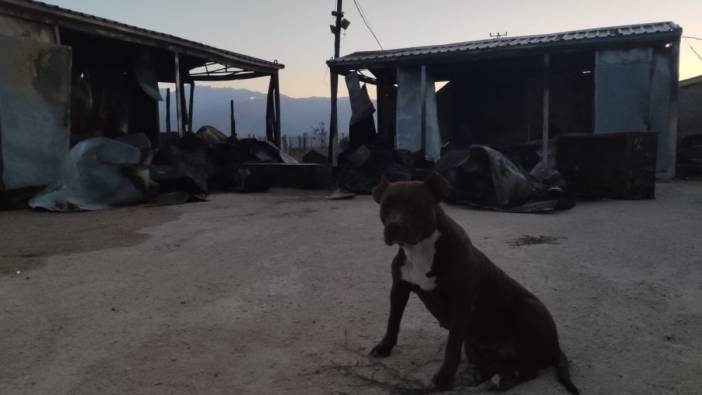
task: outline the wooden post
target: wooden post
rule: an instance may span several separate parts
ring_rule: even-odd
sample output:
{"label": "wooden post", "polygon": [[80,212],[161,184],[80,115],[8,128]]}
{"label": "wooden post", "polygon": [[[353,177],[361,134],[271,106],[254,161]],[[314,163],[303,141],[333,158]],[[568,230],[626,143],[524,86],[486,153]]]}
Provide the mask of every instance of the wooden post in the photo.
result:
{"label": "wooden post", "polygon": [[193,115],[194,95],[194,91],[195,83],[193,80],[190,84],[189,108],[188,113],[188,129],[191,134],[193,131]]}
{"label": "wooden post", "polygon": [[426,64],[421,66],[420,78],[421,112],[420,116],[421,146],[422,151],[425,158],[427,154],[426,149],[426,99],[427,85]]}
{"label": "wooden post", "polygon": [[170,134],[171,132],[171,93],[170,88],[167,88],[166,95],[166,132]]}
{"label": "wooden post", "polygon": [[274,115],[275,111],[274,109],[275,103],[273,95],[274,85],[273,75],[271,73],[270,79],[269,86],[267,94],[266,115],[266,140],[270,142],[274,142],[275,138],[274,123],[275,125]]}
{"label": "wooden post", "polygon": [[177,122],[177,130],[179,137],[183,136],[182,118],[183,114],[182,99],[183,94],[180,73],[180,67],[179,54],[175,53],[174,63],[175,63],[175,87]]}
{"label": "wooden post", "polygon": [[236,130],[236,126],[234,108],[234,99],[230,100],[230,137],[233,141],[237,139]]}
{"label": "wooden post", "polygon": [[181,78],[181,84],[180,88],[181,92],[180,101],[181,99],[182,123],[182,129],[184,134],[188,132],[188,123],[189,125],[188,116],[188,110],[186,101],[185,90],[185,83]]}
{"label": "wooden post", "polygon": [[274,75],[274,93],[275,121],[274,128],[275,132],[274,137],[275,139],[274,144],[280,148],[281,140],[281,119],[280,98],[279,75],[277,70]]}
{"label": "wooden post", "polygon": [[[335,149],[338,142],[338,130],[337,119],[338,115],[337,104],[338,78],[338,74],[334,71],[330,69],[331,91],[331,109],[329,131],[329,141],[328,160],[333,166],[337,166],[337,159],[335,153]],[[342,29],[341,25],[343,17],[342,4],[342,0],[337,0],[337,7],[335,12],[331,14],[336,17],[335,24],[332,28],[332,31],[335,37],[334,44],[334,59],[338,58],[340,53],[340,34]]]}
{"label": "wooden post", "polygon": [[671,77],[669,115],[669,120],[668,133],[669,137],[668,146],[668,168],[666,172],[666,178],[671,179],[675,177],[676,173],[678,134],[679,112],[678,96],[679,86],[678,80],[679,76],[679,62],[680,40],[679,38],[674,41],[672,46],[669,48],[671,56]]}
{"label": "wooden post", "polygon": [[546,169],[549,168],[548,162],[549,158],[549,136],[550,102],[550,54],[544,54],[543,93],[543,107],[542,122],[543,120],[542,129],[542,160]]}
{"label": "wooden post", "polygon": [[337,101],[338,79],[338,75],[334,72],[330,72],[331,84],[331,110],[330,121],[328,159],[332,166],[337,166],[337,159],[335,154],[335,150],[338,139],[337,135],[338,133],[337,117],[338,117]]}

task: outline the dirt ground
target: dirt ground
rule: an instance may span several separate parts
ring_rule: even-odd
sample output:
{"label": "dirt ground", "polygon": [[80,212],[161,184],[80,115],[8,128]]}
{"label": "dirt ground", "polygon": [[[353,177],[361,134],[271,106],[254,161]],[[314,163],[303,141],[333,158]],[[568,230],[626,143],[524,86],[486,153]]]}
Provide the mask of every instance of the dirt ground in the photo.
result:
{"label": "dirt ground", "polygon": [[[24,211],[0,213],[0,394],[342,394],[406,392],[422,393],[440,362],[446,335],[417,299],[411,299],[394,353],[385,360],[372,360],[365,355],[382,336],[387,318],[391,259],[395,251],[382,243],[376,204],[366,196],[347,201],[325,201],[321,192],[277,191],[265,194],[229,194],[212,196],[209,202],[172,207],[132,207],[92,213],[54,214]],[[509,214],[450,207],[447,212],[465,226],[476,245],[504,269],[538,295],[551,310],[558,324],[562,346],[571,360],[573,380],[585,394],[698,394],[702,379],[702,182],[659,183],[656,201],[605,201],[581,203],[570,211],[548,215]],[[521,385],[508,393],[551,394],[565,393],[548,369],[535,380]]]}

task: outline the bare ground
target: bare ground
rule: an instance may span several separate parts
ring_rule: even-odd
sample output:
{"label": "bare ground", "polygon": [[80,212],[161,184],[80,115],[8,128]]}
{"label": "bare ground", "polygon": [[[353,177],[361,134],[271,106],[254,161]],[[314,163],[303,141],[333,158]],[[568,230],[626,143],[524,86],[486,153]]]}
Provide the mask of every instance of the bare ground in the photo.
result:
{"label": "bare ground", "polygon": [[[268,194],[213,196],[210,202],[167,208],[123,208],[101,212],[63,215],[24,211],[0,213],[0,394],[119,394],[358,393],[423,392],[440,361],[446,334],[416,299],[410,300],[397,347],[389,359],[373,360],[365,355],[382,336],[388,308],[389,266],[394,250],[383,245],[376,206],[367,196],[348,201],[326,201],[320,193],[278,191]],[[559,326],[562,345],[572,362],[573,379],[585,394],[696,394],[702,383],[702,182],[659,184],[657,201],[606,201],[583,203],[570,211],[551,215],[519,215],[448,207],[448,212],[465,226],[475,243],[494,261],[539,296],[551,310]],[[548,369],[538,379],[514,388],[510,393],[556,394],[564,392]]]}

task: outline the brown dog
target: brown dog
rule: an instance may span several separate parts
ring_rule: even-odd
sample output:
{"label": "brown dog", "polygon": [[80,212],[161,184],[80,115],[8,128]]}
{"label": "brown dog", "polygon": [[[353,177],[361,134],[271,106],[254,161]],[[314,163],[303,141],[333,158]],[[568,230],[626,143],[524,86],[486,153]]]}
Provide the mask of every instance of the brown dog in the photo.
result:
{"label": "brown dog", "polygon": [[385,336],[371,351],[371,355],[378,357],[388,356],[396,343],[401,319],[411,292],[416,293],[431,313],[449,333],[443,364],[432,380],[436,386],[443,389],[451,387],[461,356],[461,347],[465,346],[466,356],[474,368],[474,378],[477,384],[491,378],[493,388],[503,390],[535,377],[540,369],[555,365],[558,379],[570,393],[578,394],[578,390],[570,380],[568,361],[559,346],[556,326],[546,307],[531,293],[497,267],[473,245],[463,229],[444,212],[439,203],[448,195],[448,183],[440,176],[434,173],[423,182],[401,182],[391,183],[384,179],[373,191],[374,200],[380,204],[380,216],[384,226],[384,239],[387,245],[397,244],[400,248],[392,264],[392,282],[390,315]]}

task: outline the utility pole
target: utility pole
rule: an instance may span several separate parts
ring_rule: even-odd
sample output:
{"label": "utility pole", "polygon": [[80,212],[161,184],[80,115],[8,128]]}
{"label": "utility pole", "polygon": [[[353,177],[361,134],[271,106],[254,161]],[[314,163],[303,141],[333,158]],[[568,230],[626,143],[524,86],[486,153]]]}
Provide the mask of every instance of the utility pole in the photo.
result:
{"label": "utility pole", "polygon": [[[338,76],[335,72],[330,69],[331,89],[331,108],[329,138],[328,160],[333,166],[337,165],[336,161],[335,148],[337,144],[338,137],[338,128],[337,119],[338,115],[337,106]],[[340,57],[340,37],[341,31],[349,27],[349,21],[343,18],[342,4],[342,0],[337,0],[337,6],[336,11],[332,11],[332,14],[335,18],[335,24],[330,26],[332,34],[334,34],[334,58]]]}

